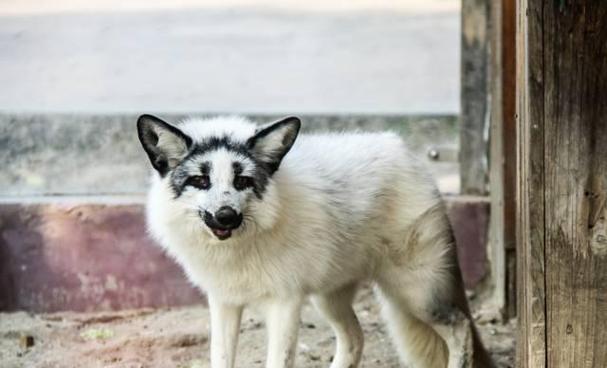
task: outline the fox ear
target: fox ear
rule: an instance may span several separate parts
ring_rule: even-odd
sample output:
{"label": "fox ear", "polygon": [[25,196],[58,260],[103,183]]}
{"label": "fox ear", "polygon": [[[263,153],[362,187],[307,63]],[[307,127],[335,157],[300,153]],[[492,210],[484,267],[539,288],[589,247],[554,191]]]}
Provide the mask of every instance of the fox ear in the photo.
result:
{"label": "fox ear", "polygon": [[192,139],[177,128],[152,115],[141,115],[137,120],[138,137],[151,162],[152,166],[163,176],[172,169],[184,158],[192,144]]}
{"label": "fox ear", "polygon": [[278,168],[283,158],[291,148],[294,143],[299,131],[301,124],[300,119],[296,117],[288,117],[260,129],[255,135],[248,140],[247,144],[249,148],[258,159],[267,164],[270,169],[271,173],[275,172]]}

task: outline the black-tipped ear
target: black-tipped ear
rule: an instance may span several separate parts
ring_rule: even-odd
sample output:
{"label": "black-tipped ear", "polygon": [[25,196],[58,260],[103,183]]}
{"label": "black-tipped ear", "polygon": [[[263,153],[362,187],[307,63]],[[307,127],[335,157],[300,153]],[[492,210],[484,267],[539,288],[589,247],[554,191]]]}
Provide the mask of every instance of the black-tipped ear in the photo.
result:
{"label": "black-tipped ear", "polygon": [[283,158],[291,148],[295,141],[301,125],[300,119],[296,117],[288,117],[264,127],[248,140],[247,144],[249,148],[259,160],[266,163],[270,169],[272,173],[277,170]]}
{"label": "black-tipped ear", "polygon": [[184,158],[192,144],[192,139],[175,127],[154,116],[145,114],[139,117],[137,122],[138,136],[140,141],[150,160],[153,167],[163,176],[172,169]]}

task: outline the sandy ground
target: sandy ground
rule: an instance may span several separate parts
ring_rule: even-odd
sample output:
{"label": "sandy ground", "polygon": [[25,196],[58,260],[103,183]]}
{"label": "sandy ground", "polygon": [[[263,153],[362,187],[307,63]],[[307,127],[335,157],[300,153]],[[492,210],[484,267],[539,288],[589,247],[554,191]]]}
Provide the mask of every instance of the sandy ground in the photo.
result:
{"label": "sandy ground", "polygon": [[[156,368],[205,368],[209,366],[208,347],[209,322],[207,309],[201,306],[183,308],[96,313],[63,313],[32,315],[24,312],[0,314],[0,368],[30,367],[49,368],[69,367]],[[380,318],[378,307],[368,290],[362,290],[355,305],[365,333],[365,344],[362,367],[399,367],[398,360]],[[335,341],[330,329],[311,306],[307,305],[303,311],[296,367],[328,367],[332,357]],[[237,367],[263,367],[265,347],[265,331],[262,323],[253,312],[247,311],[244,316],[239,343]],[[514,345],[514,323],[505,324],[486,322],[479,325],[484,341],[501,368],[513,367]],[[33,346],[27,347],[27,336],[33,337]]]}

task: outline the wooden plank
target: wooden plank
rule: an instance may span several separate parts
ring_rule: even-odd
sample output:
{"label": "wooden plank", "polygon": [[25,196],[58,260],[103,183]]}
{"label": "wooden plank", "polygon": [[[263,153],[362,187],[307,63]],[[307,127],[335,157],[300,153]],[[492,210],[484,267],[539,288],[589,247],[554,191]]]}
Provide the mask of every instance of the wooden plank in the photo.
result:
{"label": "wooden plank", "polygon": [[502,95],[501,99],[502,117],[503,160],[504,204],[504,248],[515,250],[516,246],[516,223],[515,219],[516,205],[516,122],[515,118],[516,112],[516,38],[516,0],[502,0],[501,23],[501,34],[502,38],[501,47],[501,85]]}
{"label": "wooden plank", "polygon": [[490,239],[492,276],[494,287],[493,303],[507,318],[515,315],[516,298],[515,275],[515,254],[514,250],[516,242],[515,222],[516,194],[516,138],[515,105],[516,76],[515,71],[515,39],[516,5],[515,0],[502,0],[491,4],[491,111],[490,146],[490,171],[489,171],[491,207]]}
{"label": "wooden plank", "polygon": [[517,302],[516,295],[516,174],[516,134],[516,89],[516,0],[502,0],[502,74],[503,78],[502,85],[503,126],[502,133],[503,140],[504,172],[504,220],[503,227],[504,245],[506,249],[505,261],[506,265],[506,304],[504,313],[507,318],[515,316]]}
{"label": "wooden plank", "polygon": [[607,159],[607,51],[607,2],[586,0],[576,2],[537,0],[519,0],[517,39],[517,81],[520,92],[517,99],[518,129],[518,164],[519,168],[517,222],[519,266],[519,337],[517,367],[606,367],[607,356]]}
{"label": "wooden plank", "polygon": [[543,36],[544,111],[545,211],[547,362],[548,367],[607,367],[607,220],[607,158],[607,1],[582,0],[574,2],[561,2],[547,1],[542,3],[544,15]]}
{"label": "wooden plank", "polygon": [[488,38],[489,0],[462,0],[461,37],[461,93],[460,138],[460,162],[461,194],[482,195],[487,194],[487,152],[488,104],[487,100],[488,92],[487,71],[488,61]]}
{"label": "wooden plank", "polygon": [[543,115],[543,66],[541,36],[542,15],[541,6],[532,0],[518,0],[517,37],[517,59],[516,63],[517,85],[520,91],[516,100],[517,122],[517,165],[519,176],[517,180],[517,251],[519,258],[517,271],[518,279],[518,316],[520,325],[517,352],[517,367],[542,368],[546,367],[546,354],[544,260],[544,183],[543,166],[544,162]]}
{"label": "wooden plank", "polygon": [[490,218],[489,241],[492,283],[494,288],[492,302],[500,314],[506,305],[506,278],[504,226],[504,162],[503,117],[503,108],[502,104],[503,98],[502,51],[502,35],[501,28],[503,8],[501,2],[495,2],[491,7],[491,22],[492,26],[491,35],[491,95],[489,165],[489,175],[491,214]]}

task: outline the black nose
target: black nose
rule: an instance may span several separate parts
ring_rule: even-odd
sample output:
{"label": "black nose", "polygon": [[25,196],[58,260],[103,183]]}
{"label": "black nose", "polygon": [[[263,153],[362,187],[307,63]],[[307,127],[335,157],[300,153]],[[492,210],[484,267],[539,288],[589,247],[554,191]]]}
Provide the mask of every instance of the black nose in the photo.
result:
{"label": "black nose", "polygon": [[215,214],[215,218],[217,222],[221,225],[228,227],[237,227],[240,223],[241,217],[235,210],[228,206],[222,206]]}

